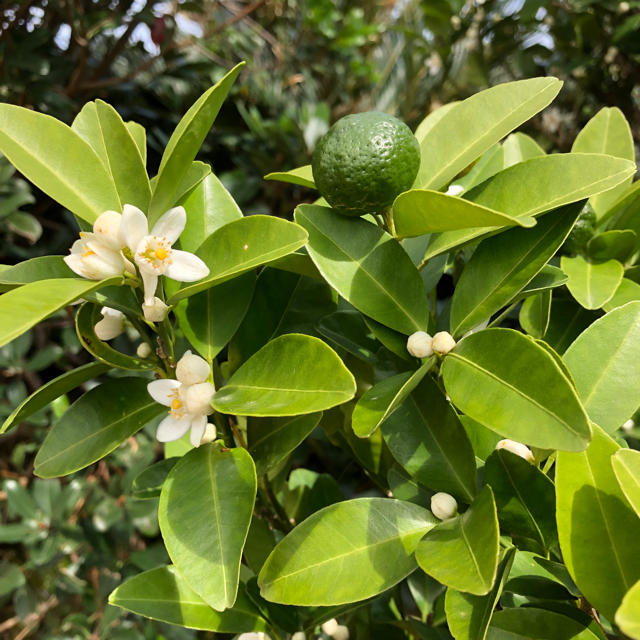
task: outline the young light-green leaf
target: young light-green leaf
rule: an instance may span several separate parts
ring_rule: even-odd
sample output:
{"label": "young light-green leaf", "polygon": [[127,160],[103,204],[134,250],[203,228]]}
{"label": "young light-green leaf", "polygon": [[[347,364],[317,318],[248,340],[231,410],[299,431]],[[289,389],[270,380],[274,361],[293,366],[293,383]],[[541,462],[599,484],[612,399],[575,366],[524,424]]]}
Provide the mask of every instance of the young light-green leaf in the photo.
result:
{"label": "young light-green leaf", "polygon": [[333,504],[313,514],[299,525],[282,540],[268,557],[258,577],[262,596],[273,602],[306,606],[325,606],[356,602],[378,594],[398,583],[417,567],[413,553],[420,539],[435,523],[435,519],[426,509],[414,504],[386,498],[360,498]]}
{"label": "young light-green leaf", "polygon": [[525,299],[519,313],[519,322],[524,331],[535,338],[541,339],[544,335],[549,324],[552,294],[551,290],[544,290]]}
{"label": "young light-green leaf", "polygon": [[289,171],[283,172],[273,172],[264,176],[264,180],[270,180],[283,182],[316,189],[311,165],[306,165]]}
{"label": "young light-green leaf", "polygon": [[634,640],[640,640],[640,579],[627,593],[624,597],[622,602],[615,615],[615,622],[625,634]]}
{"label": "young light-green leaf", "polygon": [[596,309],[601,307],[612,298],[621,282],[624,274],[624,269],[621,263],[616,260],[611,260],[601,263],[592,263],[579,256],[572,257],[562,256],[561,261],[561,267],[568,277],[567,287],[575,299],[586,309]]}
{"label": "young light-green leaf", "polygon": [[219,611],[232,608],[237,598],[242,551],[248,532],[256,494],[257,482],[255,468],[250,455],[243,448],[222,449],[215,442],[193,449],[183,456],[169,473],[161,492],[158,516],[162,536],[171,560],[191,588],[210,606]]}
{"label": "young light-green leaf", "polygon": [[481,331],[464,338],[445,358],[441,368],[445,387],[454,404],[470,417],[503,436],[541,448],[581,451],[586,447],[590,438],[590,427],[587,417],[573,386],[551,354],[526,336],[514,330],[501,328]]}
{"label": "young light-green leaf", "polygon": [[613,455],[612,460],[613,469],[621,489],[628,501],[640,518],[640,451],[629,449],[620,449]]}
{"label": "young light-green leaf", "polygon": [[272,340],[244,363],[215,395],[212,402],[215,409],[223,413],[250,416],[285,416],[311,413],[330,408],[348,401],[354,396],[356,389],[355,380],[336,353],[322,341],[313,337],[300,334],[287,334]]}

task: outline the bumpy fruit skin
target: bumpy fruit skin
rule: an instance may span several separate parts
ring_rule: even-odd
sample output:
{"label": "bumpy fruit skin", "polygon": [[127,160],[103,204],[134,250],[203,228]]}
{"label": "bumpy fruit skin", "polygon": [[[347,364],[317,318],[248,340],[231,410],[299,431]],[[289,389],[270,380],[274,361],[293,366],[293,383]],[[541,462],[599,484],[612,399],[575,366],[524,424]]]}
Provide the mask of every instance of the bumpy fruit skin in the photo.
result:
{"label": "bumpy fruit skin", "polygon": [[407,125],[393,116],[380,112],[367,112],[346,116],[337,121],[319,141],[313,153],[312,166],[314,181],[320,193],[337,212],[350,216],[359,216],[383,211],[389,207],[397,195],[411,188],[420,166],[420,152],[419,143]]}
{"label": "bumpy fruit skin", "polygon": [[563,253],[572,254],[580,253],[585,249],[586,245],[595,232],[597,224],[597,218],[595,212],[588,203],[580,214],[562,247]]}

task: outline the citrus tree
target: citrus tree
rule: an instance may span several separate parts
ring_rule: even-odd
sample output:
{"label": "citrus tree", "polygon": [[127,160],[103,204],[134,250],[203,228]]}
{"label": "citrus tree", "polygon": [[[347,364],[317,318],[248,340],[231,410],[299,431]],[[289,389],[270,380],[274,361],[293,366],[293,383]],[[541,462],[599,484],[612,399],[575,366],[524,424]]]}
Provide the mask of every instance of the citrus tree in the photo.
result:
{"label": "citrus tree", "polygon": [[[220,181],[196,155],[242,65],[202,95],[182,118],[167,144],[156,177],[147,176],[145,130],[100,100],[86,104],[70,127],[49,116],[8,104],[0,105],[0,150],[24,176],[74,214],[81,232],[67,256],[38,257],[0,270],[0,345],[9,343],[52,314],[74,304],[77,337],[95,360],[48,382],[16,408],[2,426],[3,433],[41,408],[84,384],[89,388],[54,421],[35,458],[35,473],[42,478],[63,478],[101,459],[143,428],[164,445],[164,457],[136,476],[133,496],[156,502],[159,526],[170,563],[128,578],[109,595],[112,604],[153,619],[220,633],[299,640],[320,633],[337,638],[576,639],[640,638],[640,454],[626,444],[638,436],[632,419],[640,404],[640,198],[630,130],[620,110],[604,108],[587,124],[568,153],[547,155],[532,138],[512,131],[547,106],[562,88],[554,77],[504,83],[432,112],[412,134],[403,124],[379,112],[339,120],[319,143],[311,165],[266,177],[316,189],[319,200],[296,207],[293,222],[265,215],[244,216]],[[319,432],[329,471],[297,468],[295,451]],[[136,337],[137,347],[122,351],[115,340],[125,330]],[[354,484],[338,483],[349,465],[358,468]],[[332,456],[345,468],[329,467]]]}

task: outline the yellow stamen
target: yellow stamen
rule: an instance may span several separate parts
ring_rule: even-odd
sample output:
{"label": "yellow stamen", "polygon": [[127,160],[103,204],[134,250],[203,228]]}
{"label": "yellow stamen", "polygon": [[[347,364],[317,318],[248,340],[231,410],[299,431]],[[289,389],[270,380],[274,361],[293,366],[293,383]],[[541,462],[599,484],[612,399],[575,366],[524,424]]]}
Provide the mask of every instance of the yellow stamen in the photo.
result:
{"label": "yellow stamen", "polygon": [[171,409],[175,411],[176,411],[182,407],[182,403],[177,397],[172,400],[171,405]]}
{"label": "yellow stamen", "polygon": [[162,247],[160,247],[155,250],[155,257],[160,260],[163,260],[167,257],[168,253],[166,249]]}
{"label": "yellow stamen", "polygon": [[93,250],[89,249],[87,249],[84,253],[83,251],[82,257],[87,257],[91,255],[95,255],[95,253]]}

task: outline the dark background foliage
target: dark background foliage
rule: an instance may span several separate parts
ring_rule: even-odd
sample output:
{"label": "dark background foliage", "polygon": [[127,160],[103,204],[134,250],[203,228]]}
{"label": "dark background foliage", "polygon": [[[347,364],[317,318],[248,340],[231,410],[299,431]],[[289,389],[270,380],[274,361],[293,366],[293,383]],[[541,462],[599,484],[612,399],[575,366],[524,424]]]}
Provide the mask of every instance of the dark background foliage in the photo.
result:
{"label": "dark background foliage", "polygon": [[[333,121],[349,112],[377,109],[393,113],[413,126],[439,105],[500,82],[539,75],[556,75],[566,82],[557,101],[525,127],[545,148],[566,151],[583,124],[602,106],[619,106],[630,121],[636,144],[640,139],[640,3],[603,0],[362,0],[203,0],[199,2],[124,0],[5,0],[0,6],[0,100],[32,108],[70,123],[86,101],[100,98],[112,104],[126,120],[134,119],[147,127],[150,172],[154,172],[172,129],[193,101],[240,59],[248,61],[199,158],[209,163],[246,212],[290,216],[295,204],[311,196],[302,188],[262,180],[263,174],[307,164],[316,141]],[[55,406],[43,411],[0,441],[0,638],[188,638],[196,634],[128,616],[105,604],[108,593],[122,578],[166,561],[158,534],[153,502],[134,501],[129,494],[134,475],[159,455],[151,431],[138,434],[107,459],[65,481],[33,479],[32,459],[51,419],[65,407]],[[10,264],[33,256],[66,252],[76,232],[70,216],[0,160],[0,262]],[[0,418],[43,382],[85,361],[69,316],[61,313],[0,350]],[[316,509],[327,496],[348,489],[366,481],[336,448],[328,450],[313,436],[295,458],[299,466],[334,473],[303,480],[310,488],[306,497],[292,493],[289,499]]]}

